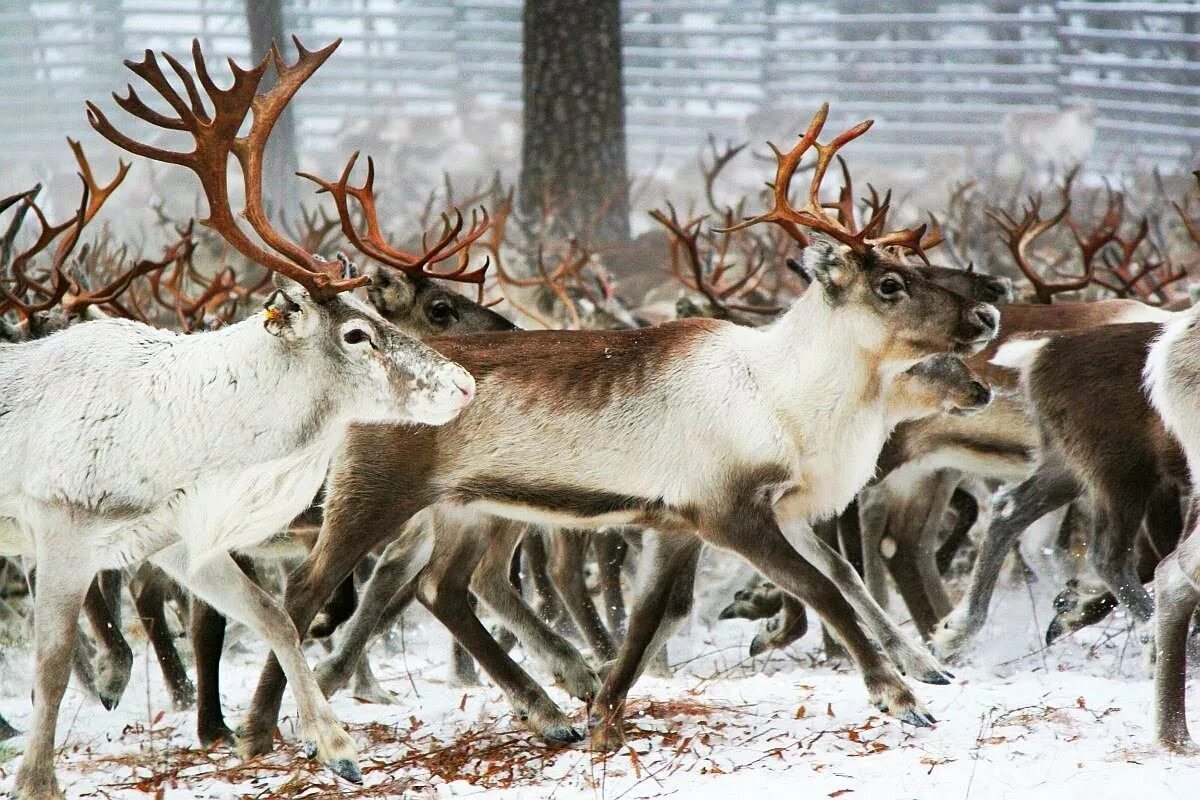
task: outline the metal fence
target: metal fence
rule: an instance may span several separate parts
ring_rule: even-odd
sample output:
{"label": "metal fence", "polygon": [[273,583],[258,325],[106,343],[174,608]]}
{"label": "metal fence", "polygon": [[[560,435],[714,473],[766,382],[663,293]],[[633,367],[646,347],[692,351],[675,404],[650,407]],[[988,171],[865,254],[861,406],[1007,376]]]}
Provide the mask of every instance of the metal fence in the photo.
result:
{"label": "metal fence", "polygon": [[[775,136],[794,129],[821,99],[834,102],[835,123],[874,115],[880,123],[862,146],[886,151],[898,159],[996,146],[1040,131],[1066,109],[1077,109],[1095,136],[1095,151],[1101,158],[1138,156],[1162,163],[1187,164],[1200,153],[1200,0],[1189,2],[935,2],[928,0],[805,2],[798,0],[626,0],[623,4],[629,150],[636,160],[691,158],[710,131],[727,138]],[[309,44],[344,37],[340,52],[297,98],[304,148],[326,151],[347,122],[470,113],[482,108],[516,111],[520,101],[520,1],[516,0],[289,0],[285,13],[287,25]],[[195,35],[212,56],[248,57],[244,0],[0,0],[0,165],[46,151],[46,141],[84,132],[82,99],[101,98],[127,81],[120,62],[147,47],[181,52]]]}

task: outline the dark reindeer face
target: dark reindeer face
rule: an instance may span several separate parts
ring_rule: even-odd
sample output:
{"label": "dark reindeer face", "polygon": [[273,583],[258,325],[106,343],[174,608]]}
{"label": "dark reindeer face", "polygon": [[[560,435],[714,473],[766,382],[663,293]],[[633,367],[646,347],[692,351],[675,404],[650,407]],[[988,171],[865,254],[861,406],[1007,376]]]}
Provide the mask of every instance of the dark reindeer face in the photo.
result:
{"label": "dark reindeer face", "polygon": [[905,373],[921,390],[927,393],[931,403],[946,412],[959,415],[967,415],[983,409],[991,402],[993,394],[990,386],[977,377],[958,355],[940,355],[919,363]]}
{"label": "dark reindeer face", "polygon": [[407,274],[385,267],[374,267],[367,271],[373,280],[366,290],[371,303],[382,316],[410,336],[421,338],[442,334],[465,333],[512,330],[516,327],[501,315],[476,303],[464,296],[441,286],[434,280],[424,276]]}
{"label": "dark reindeer face", "polygon": [[824,239],[817,239],[805,250],[805,266],[818,282],[827,299],[840,312],[860,318],[853,324],[872,345],[883,362],[915,362],[939,353],[972,355],[983,349],[998,332],[999,312],[993,307],[945,288],[929,278],[918,269],[902,263],[885,253],[874,249],[859,253]]}
{"label": "dark reindeer face", "polygon": [[983,303],[1009,303],[1015,299],[1015,291],[1011,279],[967,270],[935,265],[917,266],[918,271],[931,280],[944,288]]}

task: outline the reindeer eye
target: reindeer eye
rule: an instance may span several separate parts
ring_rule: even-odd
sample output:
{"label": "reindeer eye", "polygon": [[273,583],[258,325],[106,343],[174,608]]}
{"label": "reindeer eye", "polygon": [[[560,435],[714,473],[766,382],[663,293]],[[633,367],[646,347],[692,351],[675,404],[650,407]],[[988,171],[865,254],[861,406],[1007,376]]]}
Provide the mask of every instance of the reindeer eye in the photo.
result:
{"label": "reindeer eye", "polygon": [[448,302],[443,300],[439,300],[432,303],[429,307],[428,314],[431,321],[438,324],[447,324],[452,321],[457,319],[457,314],[452,305]]}
{"label": "reindeer eye", "polygon": [[361,329],[355,328],[345,332],[343,336],[344,341],[348,344],[357,345],[369,340],[367,333]]}
{"label": "reindeer eye", "polygon": [[879,294],[886,299],[893,299],[905,291],[906,287],[902,281],[894,277],[888,276],[883,279],[880,283],[878,289]]}

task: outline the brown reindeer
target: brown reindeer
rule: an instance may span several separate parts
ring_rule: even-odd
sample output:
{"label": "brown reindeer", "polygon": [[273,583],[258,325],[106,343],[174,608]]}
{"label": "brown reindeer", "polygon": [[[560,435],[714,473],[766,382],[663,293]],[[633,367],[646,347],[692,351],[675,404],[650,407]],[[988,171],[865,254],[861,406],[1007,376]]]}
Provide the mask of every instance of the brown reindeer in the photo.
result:
{"label": "brown reindeer", "polygon": [[[1022,531],[1039,518],[1090,491],[1096,507],[1096,523],[1089,551],[1091,562],[1111,592],[1141,624],[1150,621],[1154,604],[1142,585],[1157,560],[1172,550],[1180,533],[1179,494],[1186,481],[1183,454],[1142,391],[1142,374],[1149,346],[1160,331],[1159,323],[1136,323],[1092,328],[1010,343],[996,358],[1001,365],[1020,369],[1028,407],[1040,433],[1038,467],[1032,476],[996,498],[995,514],[976,561],[967,595],[937,629],[933,638],[941,653],[958,653],[983,624],[1002,561]],[[1139,572],[1133,551],[1141,525],[1149,513],[1151,543],[1158,556]],[[1062,607],[1047,636],[1055,637],[1094,618],[1095,612],[1071,615],[1079,609]],[[1096,414],[1093,399],[1104,398],[1104,414]]]}
{"label": "brown reindeer", "polygon": [[[900,242],[920,251],[920,228],[871,239],[838,226],[815,201],[821,178],[835,150],[867,129],[862,124],[825,145],[816,141],[824,121],[824,108],[795,149],[780,158],[775,208],[761,219],[823,231],[835,241],[813,242],[804,258],[817,283],[785,315],[766,329],[750,329],[714,321],[688,321],[628,332],[536,332],[436,338],[430,342],[468,367],[479,380],[479,398],[457,426],[410,429],[363,426],[354,430],[332,475],[323,529],[313,553],[290,577],[286,604],[302,630],[328,595],[367,550],[396,535],[408,518],[436,502],[465,513],[582,527],[635,523],[684,534],[697,531],[705,541],[740,553],[832,623],[861,668],[874,704],[919,725],[930,719],[898,675],[892,659],[920,681],[944,682],[944,672],[853,586],[853,606],[833,581],[790,546],[779,526],[838,511],[867,479],[886,434],[886,390],[895,375],[936,352],[974,353],[995,334],[995,310],[947,291],[882,250]],[[544,692],[516,667],[476,620],[467,601],[468,569],[481,556],[478,540],[436,553],[421,577],[417,595],[494,677],[533,727],[552,734],[565,720]],[[246,746],[252,753],[270,749],[283,675],[272,661],[259,685]],[[618,663],[593,706],[603,721],[593,741],[607,747],[620,739],[621,701],[607,689],[623,685],[637,664]],[[787,187],[803,153],[816,145],[820,160],[808,202],[797,211],[787,201]],[[827,570],[844,561],[817,543],[808,552]],[[861,613],[886,650],[883,656],[869,643],[851,608]],[[810,345],[806,359],[792,355],[798,342]],[[673,581],[663,581],[658,592],[670,596]]]}

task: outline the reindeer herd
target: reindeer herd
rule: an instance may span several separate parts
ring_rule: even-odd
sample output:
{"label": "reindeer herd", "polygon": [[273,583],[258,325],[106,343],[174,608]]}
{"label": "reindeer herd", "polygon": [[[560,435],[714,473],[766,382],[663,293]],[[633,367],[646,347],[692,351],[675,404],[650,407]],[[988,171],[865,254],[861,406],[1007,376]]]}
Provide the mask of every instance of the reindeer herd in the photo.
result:
{"label": "reindeer herd", "polygon": [[[157,111],[132,89],[114,100],[123,111],[191,145],[177,151],[131,137],[90,102],[87,119],[104,138],[141,158],[192,170],[208,204],[201,230],[185,224],[160,258],[133,258],[107,241],[81,247],[82,233],[126,176],[127,164],[104,186],[73,142],[84,186],[77,212],[52,225],[30,191],[0,202],[12,217],[0,253],[0,437],[0,519],[0,554],[30,585],[32,613],[2,605],[8,618],[33,619],[34,707],[13,794],[28,800],[61,796],[54,769],[58,709],[72,672],[110,709],[122,698],[133,660],[119,617],[126,586],[178,707],[195,706],[201,744],[234,743],[248,756],[272,750],[286,683],[291,685],[308,754],[351,782],[361,780],[355,746],[326,699],[349,684],[378,693],[366,651],[415,598],[454,635],[454,669],[468,681],[479,664],[535,736],[610,751],[622,746],[626,696],[691,609],[704,545],[738,554],[761,574],[721,615],[765,620],[750,652],[784,647],[805,633],[809,608],[822,619],[829,648],[856,664],[873,707],[915,727],[936,722],[908,683],[948,684],[944,660],[964,655],[984,623],[1002,565],[1031,523],[1066,506],[1054,546],[1064,563],[1083,545],[1091,563],[1058,594],[1048,641],[1096,621],[1121,605],[1135,622],[1156,673],[1159,739],[1189,751],[1183,681],[1200,586],[1200,544],[1182,535],[1191,525],[1189,468],[1200,470],[1200,332],[1175,290],[1187,273],[1163,255],[1145,256],[1146,222],[1130,236],[1115,192],[1094,229],[1070,215],[1073,172],[1063,184],[1061,210],[1045,217],[1035,197],[1020,212],[992,214],[1036,302],[1018,302],[1008,277],[931,264],[927,253],[946,238],[936,224],[890,229],[891,196],[872,192],[861,225],[842,149],[869,129],[868,121],[823,142],[824,106],[792,149],[774,151],[778,166],[761,215],[726,208],[715,225],[668,210],[653,213],[669,239],[675,321],[626,305],[596,256],[572,240],[557,264],[517,255],[506,239],[513,198],[496,191],[490,214],[448,212],[414,252],[389,242],[374,199],[374,164],[362,185],[352,184],[356,156],[335,181],[307,175],[336,209],[287,232],[272,219],[261,168],[272,128],[295,94],[338,46],[307,50],[291,64],[277,51],[221,88],[195,44],[191,69],[165,53],[174,83],[151,52],[127,66],[159,95]],[[220,660],[227,618],[245,625],[271,649],[243,728],[234,734],[220,709]],[[585,732],[508,653],[515,643],[588,710]],[[1038,238],[1065,223],[1083,269],[1039,264]],[[987,522],[962,600],[954,606],[946,579],[978,520]],[[193,685],[167,620],[167,606],[187,608],[196,679]],[[890,573],[925,645],[883,610]],[[523,331],[483,301],[487,285],[498,286],[521,322],[549,329]],[[555,605],[570,619],[593,656],[590,660],[546,618]],[[302,650],[306,638],[334,636],[334,652],[314,670]],[[199,265],[202,238],[245,270]],[[336,237],[371,263],[362,273],[344,254],[319,256]],[[280,598],[261,574],[280,562],[293,564]],[[836,202],[822,199],[823,182],[836,163],[844,184]],[[600,575],[601,614],[583,577],[592,558]],[[714,155],[705,192],[715,211],[712,180],[737,149]],[[813,174],[794,205],[792,182],[804,162]],[[1199,227],[1182,205],[1177,214],[1196,249]],[[504,627],[494,634],[479,621],[477,601]],[[95,639],[79,633],[81,608]],[[477,287],[475,302],[454,286]]]}

